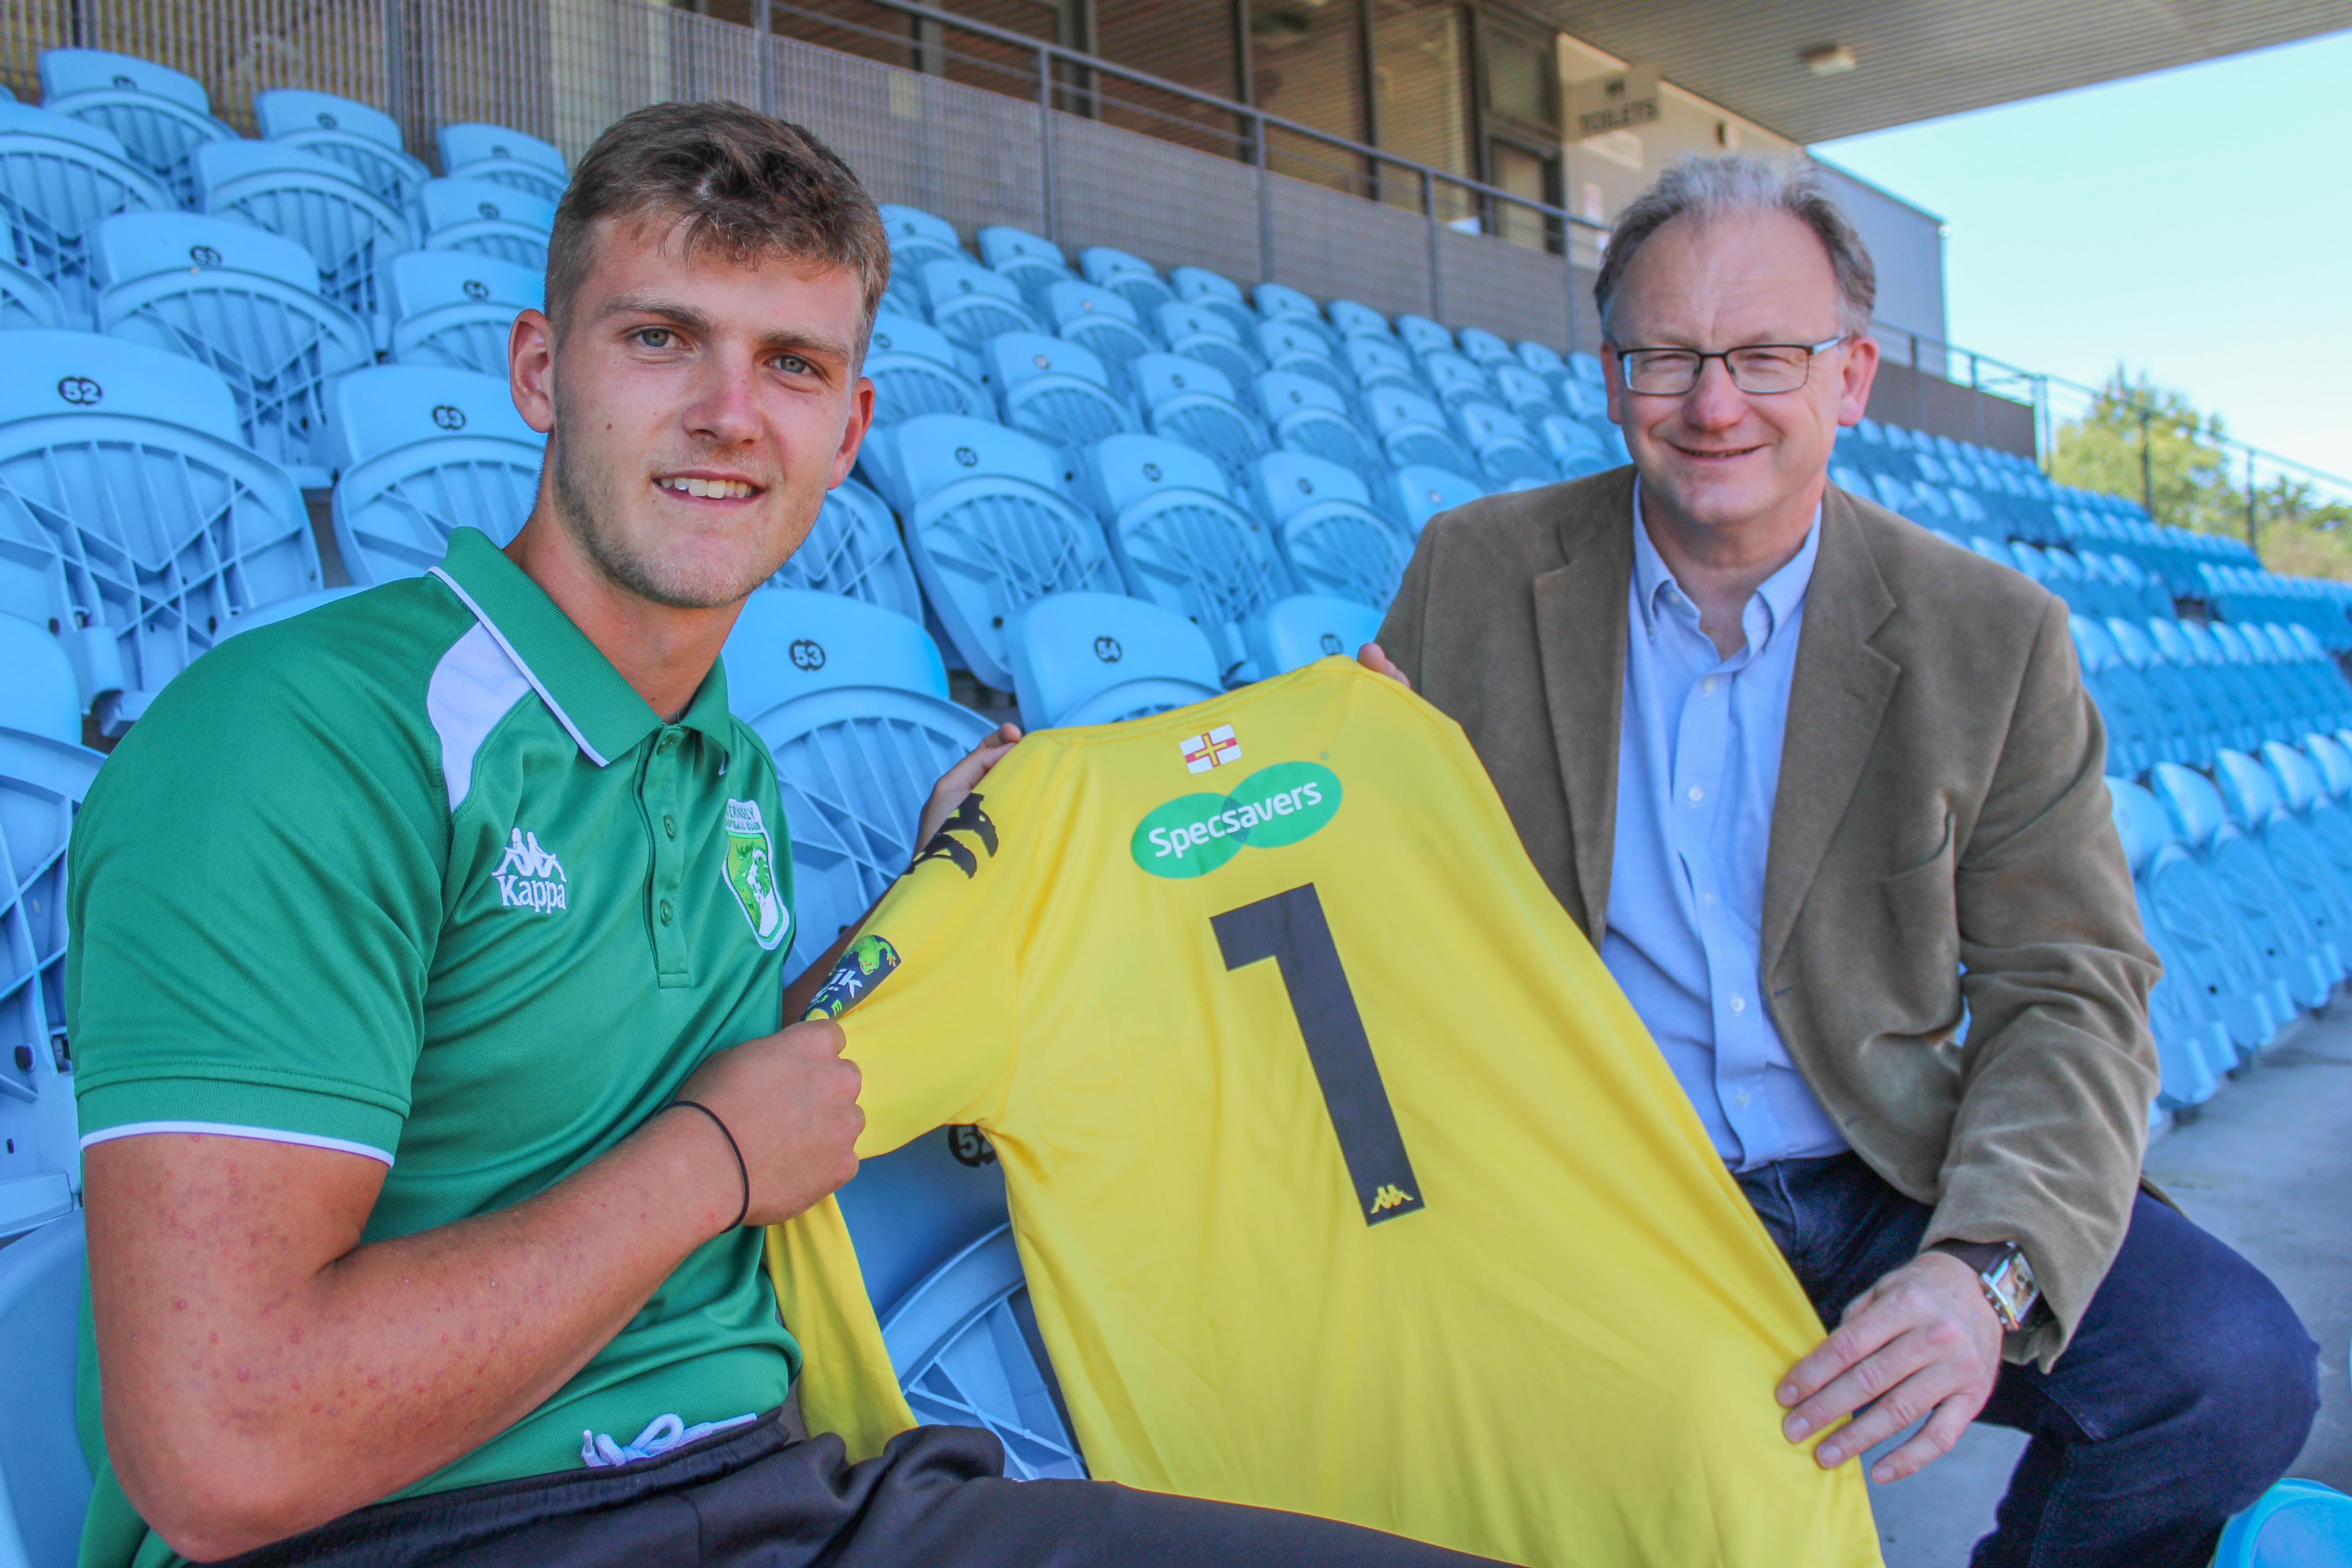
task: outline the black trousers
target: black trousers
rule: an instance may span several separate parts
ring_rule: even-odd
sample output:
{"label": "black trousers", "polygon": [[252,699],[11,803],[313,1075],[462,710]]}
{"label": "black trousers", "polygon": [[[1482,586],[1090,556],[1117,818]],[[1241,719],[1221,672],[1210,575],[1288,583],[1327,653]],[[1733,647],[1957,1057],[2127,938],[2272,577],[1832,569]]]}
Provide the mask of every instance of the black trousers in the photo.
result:
{"label": "black trousers", "polygon": [[[1995,1531],[1975,1545],[1971,1568],[2178,1568],[2208,1563],[2226,1517],[2251,1505],[2294,1460],[2317,1412],[2316,1347],[2273,1282],[2239,1255],[2172,1209],[2140,1194],[2120,1252],[2053,1369],[2007,1363],[1979,1420],[2032,1434],[1998,1511]],[[1736,1177],[1827,1326],[1834,1326],[1848,1303],[1915,1255],[1931,1211],[1895,1191],[1853,1153],[1770,1163]],[[1908,1484],[1937,1486],[1933,1466]]]}
{"label": "black trousers", "polygon": [[837,1436],[795,1441],[773,1416],[646,1461],[486,1485],[380,1504],[230,1561],[238,1568],[1452,1568],[1487,1561],[1365,1529],[1303,1515],[1142,1491],[1102,1481],[1003,1479],[1003,1451],[995,1436],[976,1428],[929,1426],[899,1435],[877,1458],[849,1466]]}

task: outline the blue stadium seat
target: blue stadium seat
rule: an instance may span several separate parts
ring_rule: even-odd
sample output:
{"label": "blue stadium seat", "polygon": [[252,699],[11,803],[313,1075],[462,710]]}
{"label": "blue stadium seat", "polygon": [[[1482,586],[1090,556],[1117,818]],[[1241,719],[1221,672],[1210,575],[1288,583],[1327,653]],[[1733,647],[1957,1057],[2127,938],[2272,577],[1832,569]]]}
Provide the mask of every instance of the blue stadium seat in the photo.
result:
{"label": "blue stadium seat", "polygon": [[254,94],[254,111],[262,137],[287,143],[345,165],[358,183],[397,210],[405,210],[431,174],[425,164],[406,151],[399,124],[391,116],[369,105],[333,94],[299,89],[275,89]]}
{"label": "blue stadium seat", "polygon": [[982,1426],[999,1438],[1005,1451],[1005,1475],[1016,1479],[1083,1479],[1087,1472],[1071,1437],[1027,1300],[1025,1279],[1010,1225],[975,1241],[911,1290],[882,1321],[884,1342],[917,1420]]}
{"label": "blue stadium seat", "polygon": [[[2099,710],[2105,725],[2111,770],[2132,775],[2143,773],[2161,757],[2164,722],[2140,673],[2125,659],[2108,629],[2095,621],[2077,618],[2069,622],[2085,689]],[[1978,540],[1971,543],[2004,550],[1999,542]]]}
{"label": "blue stadium seat", "polygon": [[[64,1002],[67,960],[66,853],[74,816],[104,758],[75,742],[13,729],[0,728],[0,1241],[70,1214],[80,1186],[78,1134]],[[12,1425],[17,1382],[0,1375],[0,1385],[11,1390]],[[5,1334],[0,1334],[0,1356],[7,1353]],[[10,1253],[0,1249],[0,1268]]]}
{"label": "blue stadium seat", "polygon": [[749,596],[724,647],[730,708],[757,731],[773,754],[793,839],[795,921],[785,972],[796,975],[824,954],[913,860],[919,816],[937,778],[992,731],[990,721],[948,700],[945,670],[937,648],[918,621],[851,597],[797,589],[763,587]]}
{"label": "blue stadium seat", "polygon": [[1209,301],[1178,300],[1162,305],[1153,314],[1151,323],[1171,353],[1195,359],[1214,368],[1236,387],[1245,386],[1260,367],[1259,358],[1230,319],[1213,310]]}
{"label": "blue stadium seat", "polygon": [[1419,366],[1423,381],[1441,405],[1450,410],[1466,402],[1494,402],[1497,395],[1486,373],[1451,348],[1434,351],[1420,356]]}
{"label": "blue stadium seat", "polygon": [[1466,327],[1457,331],[1456,337],[1461,353],[1475,363],[1493,372],[1505,366],[1519,369],[1527,369],[1517,359],[1509,344],[1498,335],[1481,328]]}
{"label": "blue stadium seat", "polygon": [[1305,592],[1349,599],[1382,610],[1393,596],[1412,548],[1402,526],[1371,509],[1370,492],[1357,476],[1339,466],[1304,453],[1279,451],[1260,458],[1254,470],[1254,490],[1262,511],[1276,527],[1277,540],[1295,583]]}
{"label": "blue stadium seat", "polygon": [[1563,412],[1547,384],[1538,374],[1507,359],[1486,366],[1497,399],[1531,427]]}
{"label": "blue stadium seat", "polygon": [[1048,316],[1047,294],[1057,284],[1080,281],[1057,246],[1045,237],[1016,227],[1000,225],[982,227],[974,236],[983,265],[1015,282],[1035,313]]}
{"label": "blue stadium seat", "polygon": [[1028,436],[981,420],[930,414],[869,435],[866,458],[878,488],[898,511],[920,583],[955,650],[982,682],[1003,691],[1013,687],[1007,637],[1010,620],[1021,607],[1049,594],[1080,591],[1117,593],[1120,586],[1116,562],[1097,521],[1070,498],[1065,471],[1051,450]]}
{"label": "blue stadium seat", "polygon": [[1217,461],[1237,492],[1247,485],[1252,464],[1271,445],[1261,421],[1236,400],[1234,386],[1219,371],[1198,361],[1167,353],[1140,355],[1130,366],[1150,430],[1194,447]]}
{"label": "blue stadium seat", "polygon": [[1604,471],[1617,466],[1587,423],[1562,414],[1547,415],[1537,426],[1538,435],[1563,477],[1572,479]]}
{"label": "blue stadium seat", "polygon": [[559,202],[569,181],[568,167],[560,150],[549,142],[505,126],[478,122],[459,122],[441,125],[436,133],[436,145],[445,176],[452,178],[483,180],[504,185],[551,204]]}
{"label": "blue stadium seat", "polygon": [[1288,579],[1271,532],[1260,520],[1234,501],[1223,470],[1209,457],[1178,442],[1153,436],[1120,435],[1097,443],[1084,457],[1086,488],[1102,520],[1130,593],[1189,618],[1210,637],[1223,683],[1248,677],[1250,652],[1241,625],[1289,591]]}
{"label": "blue stadium seat", "polygon": [[1569,375],[1569,366],[1560,353],[1549,346],[1530,340],[1524,340],[1514,345],[1514,353],[1521,364],[1550,382],[1556,383]]}
{"label": "blue stadium seat", "polygon": [[210,646],[234,614],[321,585],[320,563],[300,492],[284,470],[244,447],[232,394],[215,371],[174,354],[95,333],[30,330],[8,334],[11,375],[0,379],[0,610],[55,628],[73,659],[85,706],[97,702],[103,731],[119,734],[173,674]]}
{"label": "blue stadium seat", "polygon": [[[2335,860],[2334,845],[2288,805],[2276,776],[2266,763],[2235,751],[2222,751],[2215,760],[2214,777],[2234,826],[2260,845],[2279,883],[2290,893],[2329,985],[2347,973],[2347,953],[2352,953],[2352,889]],[[2268,743],[2289,751],[2283,742]]]}
{"label": "blue stadium seat", "polygon": [[1444,412],[1427,398],[1391,384],[1366,390],[1365,402],[1391,466],[1428,465],[1460,472],[1476,471],[1481,467],[1450,428]]}
{"label": "blue stadium seat", "polygon": [[1132,395],[1134,387],[1129,367],[1134,359],[1160,347],[1125,298],[1089,283],[1066,279],[1046,289],[1045,309],[1058,335],[1087,349],[1103,362],[1115,390]]}
{"label": "blue stadium seat", "polygon": [[553,205],[524,190],[478,178],[446,178],[427,181],[417,195],[425,249],[462,251],[502,260],[516,266],[544,271],[555,210]]}
{"label": "blue stadium seat", "polygon": [[1270,424],[1276,443],[1282,448],[1310,453],[1352,470],[1370,487],[1378,486],[1388,472],[1381,449],[1351,415],[1344,396],[1328,382],[1289,372],[1269,371],[1255,379],[1256,400]]}
{"label": "blue stadium seat", "polygon": [[2177,837],[2166,813],[2150,794],[2127,781],[2108,776],[2111,814],[2132,870],[2144,935],[2164,963],[2164,972],[2149,995],[2148,1013],[2160,1063],[2159,1105],[2168,1110],[2202,1102],[2214,1092],[2220,1075],[2236,1064],[2236,1055],[2217,1005],[2198,988],[2196,967],[2179,954],[2174,938],[2150,905],[2144,878],[2157,858]]}
{"label": "blue stadium seat", "polygon": [[321,589],[291,596],[240,614],[232,619],[223,630],[223,639],[284,621],[351,596],[362,590],[346,585]]}
{"label": "blue stadium seat", "polygon": [[876,315],[863,371],[876,386],[875,423],[879,426],[926,414],[951,414],[991,419],[996,413],[994,400],[962,367],[962,356],[946,336],[924,321],[885,310]]}
{"label": "blue stadium seat", "polygon": [[946,258],[970,260],[953,224],[929,212],[905,205],[887,203],[877,206],[895,259],[916,268],[929,260]]}
{"label": "blue stadium seat", "polygon": [[1340,299],[1329,301],[1325,308],[1325,317],[1344,342],[1360,338],[1369,338],[1395,342],[1395,334],[1386,316],[1355,300]]}
{"label": "blue stadium seat", "polygon": [[1278,283],[1264,282],[1250,289],[1250,300],[1263,323],[1282,321],[1304,321],[1322,331],[1324,326],[1321,309],[1312,297],[1297,289]]}
{"label": "blue stadium seat", "polygon": [[877,1316],[884,1316],[938,1267],[1010,1220],[1003,1169],[990,1142],[978,1129],[967,1126],[938,1128],[890,1152],[861,1160],[856,1175],[835,1194],[856,1252],[860,1276]]}
{"label": "blue stadium seat", "polygon": [[82,1216],[77,1213],[47,1225],[0,1252],[0,1384],[10,1389],[10,1419],[0,1426],[0,1562],[31,1568],[61,1568],[75,1562],[92,1482],[76,1434],[75,1384],[85,1256]]}
{"label": "blue stadium seat", "polygon": [[1201,629],[1180,614],[1119,594],[1055,594],[1034,601],[1014,615],[1008,637],[1013,681],[1024,725],[1031,729],[1106,723],[1154,714],[1223,694],[1215,653]]}
{"label": "blue stadium seat", "polygon": [[45,109],[109,131],[121,142],[131,158],[161,182],[181,205],[192,205],[196,188],[193,166],[195,149],[208,142],[236,139],[237,132],[211,114],[208,93],[196,79],[152,62],[127,55],[89,48],[54,48],[43,51],[37,62]]}
{"label": "blue stadium seat", "polygon": [[502,377],[508,374],[508,349],[513,321],[524,310],[544,308],[544,270],[454,250],[418,250],[394,256],[384,266],[379,291],[390,326],[388,353],[394,363],[450,368]]}
{"label": "blue stadium seat", "polygon": [[2220,790],[2203,775],[2173,763],[2158,763],[2151,770],[2152,788],[2171,815],[2183,840],[2212,872],[2227,900],[2231,916],[2252,938],[2269,975],[2283,987],[2293,1008],[2313,1008],[2324,1004],[2337,975],[2330,972],[2317,936],[2283,883],[2262,845],[2231,821]]}
{"label": "blue stadium seat", "polygon": [[2133,863],[2143,922],[2170,974],[2181,980],[2199,1014],[2219,1018],[2231,1048],[2220,1052],[2210,1034],[2193,1036],[2210,1073],[2217,1077],[2232,1069],[2268,1042],[2294,1014],[2293,1005],[2269,970],[2252,936],[2231,917],[2229,896],[2180,836],[2171,816],[2148,789],[2110,777],[2109,787],[2119,830]]}
{"label": "blue stadium seat", "polygon": [[198,149],[195,161],[203,211],[249,223],[302,244],[318,262],[325,295],[366,320],[380,314],[377,273],[381,261],[413,246],[414,237],[407,217],[356,182],[349,167],[320,155],[274,142],[209,142]]}
{"label": "blue stadium seat", "polygon": [[66,306],[54,284],[15,261],[18,252],[13,227],[4,210],[0,210],[0,331],[28,327],[56,328],[66,324]]}
{"label": "blue stadium seat", "polygon": [[1342,343],[1341,358],[1361,395],[1367,396],[1381,387],[1391,386],[1425,397],[1429,389],[1416,363],[1401,345],[1389,339],[1360,335],[1348,337]]}
{"label": "blue stadium seat", "polygon": [[1425,358],[1433,353],[1458,354],[1458,345],[1451,330],[1425,316],[1407,313],[1399,315],[1394,321],[1394,331],[1400,342],[1417,357]]}
{"label": "blue stadium seat", "polygon": [[105,130],[37,108],[0,103],[0,211],[13,233],[12,261],[57,290],[63,324],[86,325],[91,319],[95,290],[89,280],[89,244],[99,223],[121,212],[176,210],[176,201],[163,184],[131,161],[120,140]]}
{"label": "blue stadium seat", "polygon": [[9,679],[0,686],[0,727],[68,743],[79,743],[82,734],[79,683],[62,645],[41,626],[15,615],[0,614],[0,668],[9,672]]}
{"label": "blue stadium seat", "polygon": [[1486,479],[1499,489],[1556,483],[1561,476],[1518,417],[1490,402],[1473,401],[1458,404],[1453,410],[1455,426],[1467,440]]}
{"label": "blue stadium seat", "polygon": [[2137,671],[2149,705],[2150,738],[2153,758],[2201,767],[2210,761],[2211,746],[2202,737],[2203,716],[2184,674],[2158,647],[2141,624],[2120,616],[2110,616],[2103,622],[2123,662]]}
{"label": "blue stadium seat", "polygon": [[1146,318],[1160,306],[1178,297],[1154,267],[1140,258],[1108,247],[1095,247],[1081,250],[1078,259],[1081,273],[1086,280],[1126,299],[1140,317]]}
{"label": "blue stadium seat", "polygon": [[1237,338],[1248,334],[1258,320],[1237,284],[1223,275],[1200,267],[1181,266],[1171,269],[1167,279],[1178,300],[1199,306],[1221,317],[1231,324]]}
{"label": "blue stadium seat", "polygon": [[2316,1481],[2291,1479],[2275,1483],[2253,1506],[2231,1519],[2223,1529],[2210,1568],[2339,1568],[2352,1562],[2352,1498]]}
{"label": "blue stadium seat", "polygon": [[1075,344],[1040,333],[1024,331],[1001,334],[988,341],[983,351],[984,374],[998,396],[1005,425],[1047,441],[1076,449],[1133,428],[1135,423],[1124,401],[1112,392],[1107,372],[1095,356]]}
{"label": "blue stadium seat", "polygon": [[105,220],[96,236],[97,317],[101,331],[201,361],[221,374],[236,398],[244,438],[257,452],[288,468],[305,487],[323,487],[329,479],[316,447],[325,427],[327,382],[373,361],[373,334],[363,322],[318,292],[319,272],[310,252],[292,241],[246,224],[187,213],[133,213]]}
{"label": "blue stadium seat", "polygon": [[1383,613],[1354,601],[1319,595],[1295,595],[1279,600],[1244,625],[1244,637],[1261,678],[1270,678],[1325,657],[1352,658],[1365,643],[1375,640]]}
{"label": "blue stadium seat", "polygon": [[971,261],[950,258],[926,262],[919,269],[919,277],[931,323],[954,342],[977,351],[990,339],[1006,331],[1036,331],[1039,323],[1016,283]]}
{"label": "blue stadium seat", "polygon": [[1255,352],[1267,369],[1306,375],[1323,382],[1351,402],[1355,392],[1355,379],[1335,358],[1331,342],[1318,323],[1291,315],[1260,322],[1254,331]]}
{"label": "blue stadium seat", "polygon": [[924,610],[910,559],[887,505],[866,486],[849,479],[829,491],[811,531],[792,556],[770,580],[770,586],[834,594],[856,599],[919,622]]}
{"label": "blue stadium seat", "polygon": [[1432,517],[1489,493],[1479,482],[1449,470],[1414,464],[1394,471],[1386,478],[1386,499],[1416,539]]}
{"label": "blue stadium seat", "polygon": [[424,573],[440,561],[455,527],[474,527],[502,546],[517,532],[535,502],[545,438],[522,421],[504,380],[462,371],[401,363],[352,372],[332,386],[330,401],[330,445],[340,473],[331,500],[334,531],[343,563],[353,584],[368,585]]}

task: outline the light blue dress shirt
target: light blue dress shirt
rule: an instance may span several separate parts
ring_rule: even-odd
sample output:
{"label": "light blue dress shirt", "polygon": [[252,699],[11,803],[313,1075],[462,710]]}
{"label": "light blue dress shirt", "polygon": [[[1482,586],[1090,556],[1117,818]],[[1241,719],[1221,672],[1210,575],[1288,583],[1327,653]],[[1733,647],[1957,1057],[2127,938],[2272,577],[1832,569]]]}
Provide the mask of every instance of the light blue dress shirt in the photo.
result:
{"label": "light blue dress shirt", "polygon": [[1723,1158],[1734,1170],[1843,1151],[1848,1144],[1796,1069],[1764,1004],[1760,973],[1760,920],[1769,835],[1803,608],[1820,538],[1819,512],[1799,552],[1755,592],[1741,613],[1746,646],[1725,659],[1701,628],[1698,611],[1659,556],[1643,522],[1636,486],[1628,652],[1624,669],[1614,851],[1601,957],[1651,1032]]}

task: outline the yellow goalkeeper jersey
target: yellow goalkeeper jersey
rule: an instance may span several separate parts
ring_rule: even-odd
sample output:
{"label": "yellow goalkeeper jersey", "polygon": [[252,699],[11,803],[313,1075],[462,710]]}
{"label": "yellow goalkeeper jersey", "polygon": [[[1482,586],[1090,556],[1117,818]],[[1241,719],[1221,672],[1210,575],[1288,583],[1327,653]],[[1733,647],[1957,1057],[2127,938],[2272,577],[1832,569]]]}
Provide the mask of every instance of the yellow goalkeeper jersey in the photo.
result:
{"label": "yellow goalkeeper jersey", "polygon": [[[1030,735],[999,765],[880,905],[819,996],[865,1073],[863,1156],[882,1153],[944,1123],[977,1124],[996,1146],[1036,1317],[1092,1475],[1150,1489],[1311,1512],[1526,1564],[1832,1566],[1879,1562],[1870,1510],[1854,1467],[1826,1474],[1779,1435],[1776,1381],[1821,1338],[1818,1321],[1616,984],[1530,865],[1480,763],[1454,724],[1399,685],[1330,658],[1213,701],[1135,722]],[[803,1405],[813,1427],[853,1434],[904,1425],[876,1324],[845,1280],[846,1237],[830,1204],[788,1226],[770,1249],[787,1318],[804,1345]]]}

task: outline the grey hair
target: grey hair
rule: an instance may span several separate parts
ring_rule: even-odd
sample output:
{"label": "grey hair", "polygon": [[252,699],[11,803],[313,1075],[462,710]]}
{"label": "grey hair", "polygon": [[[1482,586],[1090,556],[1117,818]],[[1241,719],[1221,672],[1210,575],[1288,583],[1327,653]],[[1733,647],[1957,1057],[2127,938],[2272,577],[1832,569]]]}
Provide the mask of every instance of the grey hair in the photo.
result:
{"label": "grey hair", "polygon": [[1663,226],[1685,214],[1701,222],[1738,215],[1781,211],[1805,224],[1822,242],[1830,258],[1838,294],[1838,325],[1844,334],[1868,334],[1874,319],[1876,287],[1875,268],[1867,249],[1810,158],[1781,163],[1752,155],[1704,156],[1690,153],[1673,162],[1652,186],[1622,211],[1612,229],[1593,290],[1604,331],[1614,341],[1610,317],[1612,306],[1641,247]]}

